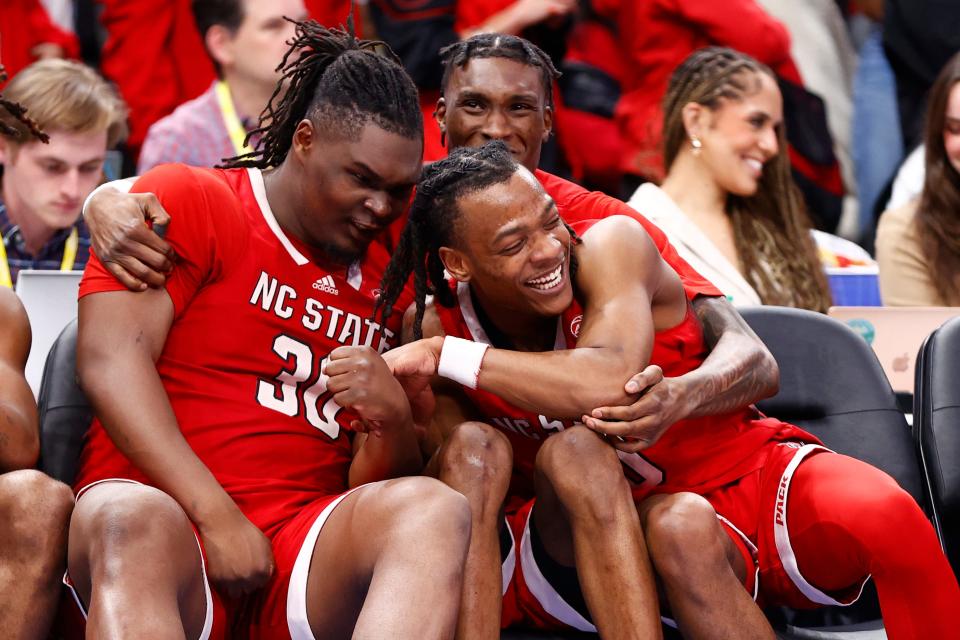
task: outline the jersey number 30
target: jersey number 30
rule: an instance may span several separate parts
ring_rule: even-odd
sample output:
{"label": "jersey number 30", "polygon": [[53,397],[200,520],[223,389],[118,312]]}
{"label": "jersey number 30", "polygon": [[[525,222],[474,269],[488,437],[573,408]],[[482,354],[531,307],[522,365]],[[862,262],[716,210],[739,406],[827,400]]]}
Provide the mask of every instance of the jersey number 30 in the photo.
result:
{"label": "jersey number 30", "polygon": [[309,424],[323,432],[332,439],[338,439],[340,428],[335,416],[343,408],[330,396],[318,410],[318,399],[327,392],[328,376],[323,372],[327,357],[320,360],[315,370],[313,366],[315,358],[311,348],[306,344],[286,335],[281,334],[275,338],[272,349],[284,361],[293,360],[292,370],[286,367],[271,381],[260,379],[257,386],[257,400],[260,405],[288,416],[297,416],[300,412],[299,388],[315,374],[319,374],[314,383],[303,391],[302,398],[305,418]]}

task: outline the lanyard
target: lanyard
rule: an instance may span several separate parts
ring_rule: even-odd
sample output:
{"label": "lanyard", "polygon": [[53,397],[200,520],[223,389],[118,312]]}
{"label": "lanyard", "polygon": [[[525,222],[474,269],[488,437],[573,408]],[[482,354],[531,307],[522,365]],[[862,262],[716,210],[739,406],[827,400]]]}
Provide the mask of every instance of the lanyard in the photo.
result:
{"label": "lanyard", "polygon": [[236,112],[229,88],[226,82],[222,80],[218,80],[215,86],[215,90],[217,101],[223,117],[225,125],[233,147],[237,155],[241,155],[252,152],[252,149],[244,143],[247,133],[240,120]]}
{"label": "lanyard", "polygon": [[[79,240],[77,228],[72,228],[64,246],[63,257],[61,262],[60,271],[72,271],[75,264],[76,256],[79,244]],[[6,251],[5,244],[0,241],[0,285],[9,288],[13,288],[12,278]]]}

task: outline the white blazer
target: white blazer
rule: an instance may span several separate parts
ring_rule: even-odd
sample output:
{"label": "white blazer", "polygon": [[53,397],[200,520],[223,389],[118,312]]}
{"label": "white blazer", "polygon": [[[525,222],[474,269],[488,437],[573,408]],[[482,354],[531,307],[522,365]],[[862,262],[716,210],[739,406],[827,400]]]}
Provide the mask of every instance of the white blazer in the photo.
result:
{"label": "white blazer", "polygon": [[664,191],[652,183],[643,183],[627,203],[660,228],[677,251],[692,267],[711,282],[737,306],[756,306],[762,304],[758,294],[737,269],[720,251],[716,246],[680,209]]}

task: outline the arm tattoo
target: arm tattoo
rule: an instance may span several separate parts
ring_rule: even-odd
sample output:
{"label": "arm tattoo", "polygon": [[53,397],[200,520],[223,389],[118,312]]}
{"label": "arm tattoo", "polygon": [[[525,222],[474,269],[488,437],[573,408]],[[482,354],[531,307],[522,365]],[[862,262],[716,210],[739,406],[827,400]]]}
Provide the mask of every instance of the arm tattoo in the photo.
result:
{"label": "arm tattoo", "polygon": [[689,374],[693,383],[691,391],[698,399],[691,417],[726,413],[751,404],[777,393],[779,373],[775,360],[759,339],[728,301],[721,298],[708,298],[700,297],[693,302],[694,309],[703,327],[704,339],[711,351],[701,366]]}

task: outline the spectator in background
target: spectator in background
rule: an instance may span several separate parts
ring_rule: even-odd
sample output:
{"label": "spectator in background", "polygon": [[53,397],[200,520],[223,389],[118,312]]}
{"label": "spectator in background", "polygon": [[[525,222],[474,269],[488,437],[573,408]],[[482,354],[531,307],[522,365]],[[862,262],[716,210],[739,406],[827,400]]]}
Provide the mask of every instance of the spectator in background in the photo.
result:
{"label": "spectator in background", "polygon": [[857,236],[857,196],[851,152],[852,86],[856,56],[845,21],[835,0],[806,0],[802,3],[791,0],[758,0],[760,7],[789,28],[792,59],[796,62],[806,88],[823,99],[826,107],[826,116],[835,154],[841,169],[845,192],[838,233],[851,238]]}
{"label": "spectator in background", "polygon": [[46,638],[59,598],[66,557],[67,527],[73,505],[72,493],[68,487],[31,468],[36,464],[39,452],[39,435],[37,409],[32,392],[24,376],[24,369],[30,348],[31,334],[26,313],[15,293],[0,287],[0,379],[0,568],[0,603],[0,627],[5,638],[30,639]]}
{"label": "spectator in background", "polygon": [[859,229],[862,240],[873,239],[877,216],[884,206],[880,201],[904,154],[897,107],[895,79],[883,49],[883,0],[855,0],[855,4],[861,15],[851,17],[851,27],[865,26],[867,30],[859,49],[859,59],[853,82],[853,109],[851,150],[853,157],[859,203]]}
{"label": "spectator in background", "polygon": [[960,3],[949,0],[885,0],[884,11],[883,45],[896,79],[897,96],[904,146],[905,150],[911,150],[920,143],[923,135],[923,117],[928,93],[940,71],[955,52],[960,51]]}
{"label": "spectator in background", "polygon": [[5,97],[26,107],[29,115],[50,138],[47,143],[31,139],[27,125],[11,117],[3,122],[18,135],[0,138],[0,165],[3,169],[0,208],[0,285],[12,288],[20,269],[83,269],[88,259],[89,241],[86,229],[79,218],[84,199],[101,180],[105,153],[126,136],[126,108],[109,84],[90,68],[76,62],[61,60],[45,60],[33,64],[14,77],[6,89]]}
{"label": "spectator in background", "polygon": [[782,99],[772,71],[747,55],[726,48],[710,47],[691,54],[673,73],[663,104],[664,163],[667,173],[661,188],[649,182],[640,186],[628,203],[659,227],[690,265],[714,284],[736,305],[774,304],[824,311],[831,305],[831,297],[799,192],[791,179],[783,122]]}
{"label": "spectator in background", "polygon": [[159,164],[173,162],[203,167],[214,167],[224,159],[248,152],[253,148],[244,144],[247,133],[256,127],[259,115],[268,103],[280,77],[277,69],[287,49],[287,41],[294,36],[294,24],[283,17],[301,20],[307,16],[302,0],[193,0],[194,16],[208,53],[216,68],[219,76],[202,95],[181,105],[171,114],[154,123],[149,129],[138,163],[138,172],[142,173]]}
{"label": "spectator in background", "polygon": [[419,90],[424,121],[425,140],[424,161],[429,162],[445,156],[444,142],[434,123],[433,113],[440,95],[442,68],[439,52],[442,48],[478,33],[497,33],[519,35],[535,25],[557,26],[576,9],[577,0],[431,0],[415,4],[398,0],[370,0],[371,17],[379,35],[400,57]]}
{"label": "spectator in background", "polygon": [[790,56],[790,38],[786,28],[770,16],[753,0],[732,0],[721,7],[711,0],[679,0],[671,3],[658,0],[596,0],[595,5],[599,12],[614,18],[619,26],[624,55],[628,58],[623,95],[617,108],[616,116],[625,142],[623,166],[625,172],[644,179],[659,181],[664,176],[661,152],[661,100],[667,89],[668,81],[675,68],[692,52],[702,47],[712,45],[728,46],[751,55],[760,62],[800,84],[800,76]]}
{"label": "spectator in background", "polygon": [[4,0],[0,5],[0,59],[5,67],[8,77],[13,77],[22,69],[36,60],[53,57],[78,57],[79,45],[74,35],[57,26],[50,18],[40,0]]}
{"label": "spectator in background", "polygon": [[201,94],[215,77],[213,67],[206,56],[191,13],[190,0],[100,0],[103,10],[99,20],[108,35],[103,47],[101,68],[105,76],[117,84],[122,97],[130,107],[130,135],[127,142],[129,170],[133,169],[134,163],[150,125],[173,110],[178,105]]}
{"label": "spectator in background", "polygon": [[663,177],[660,103],[673,70],[693,51],[710,45],[727,46],[750,55],[773,70],[779,81],[788,83],[790,109],[784,110],[788,118],[798,121],[797,130],[805,134],[790,140],[790,157],[795,160],[795,176],[813,218],[821,229],[835,229],[840,216],[843,185],[819,99],[805,91],[801,77],[791,58],[789,35],[785,26],[770,16],[753,0],[731,0],[722,4],[710,0],[595,0],[595,8],[618,23],[623,52],[627,58],[623,94],[615,112],[623,139],[624,194],[626,198],[640,183],[648,180],[659,182]]}
{"label": "spectator in background", "polygon": [[931,89],[924,139],[925,147],[925,173],[923,190],[919,197],[900,207],[886,211],[879,221],[876,243],[882,297],[885,304],[896,306],[960,306],[960,52],[949,60]]}

